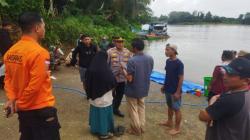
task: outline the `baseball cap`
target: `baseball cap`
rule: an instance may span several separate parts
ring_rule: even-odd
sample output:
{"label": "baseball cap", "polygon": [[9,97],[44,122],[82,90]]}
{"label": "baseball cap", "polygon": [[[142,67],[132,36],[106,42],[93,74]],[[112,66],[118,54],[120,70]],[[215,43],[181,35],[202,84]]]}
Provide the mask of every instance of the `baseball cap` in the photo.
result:
{"label": "baseball cap", "polygon": [[177,47],[178,49],[177,45],[172,44],[168,44],[165,46],[174,50],[175,50],[176,54],[178,54]]}
{"label": "baseball cap", "polygon": [[225,66],[222,67],[225,69],[225,70],[227,74],[231,75],[235,75],[239,76],[243,78],[250,78],[250,61],[248,59],[244,58],[237,58],[233,60],[229,65]]}

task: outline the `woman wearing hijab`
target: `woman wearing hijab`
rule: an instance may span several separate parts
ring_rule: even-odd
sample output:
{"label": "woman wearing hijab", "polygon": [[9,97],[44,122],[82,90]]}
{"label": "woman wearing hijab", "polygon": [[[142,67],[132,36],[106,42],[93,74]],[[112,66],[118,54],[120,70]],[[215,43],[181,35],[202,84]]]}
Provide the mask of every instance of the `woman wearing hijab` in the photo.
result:
{"label": "woman wearing hijab", "polygon": [[107,56],[106,52],[98,52],[91,62],[91,64],[86,73],[86,89],[87,97],[90,103],[89,123],[90,127],[91,133],[94,134],[98,135],[100,139],[108,139],[112,137],[112,133],[114,132],[114,126],[113,113],[112,102],[113,98],[112,94],[112,90],[115,86],[116,85],[115,78],[107,62]]}

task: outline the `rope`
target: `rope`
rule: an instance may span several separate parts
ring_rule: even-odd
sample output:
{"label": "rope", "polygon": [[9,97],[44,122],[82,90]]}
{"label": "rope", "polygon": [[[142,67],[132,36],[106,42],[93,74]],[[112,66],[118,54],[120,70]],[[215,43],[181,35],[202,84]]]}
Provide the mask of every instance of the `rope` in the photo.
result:
{"label": "rope", "polygon": [[[86,97],[86,93],[85,93],[82,91],[78,89],[68,87],[57,85],[53,85],[53,88],[56,89],[60,89],[69,91],[73,91],[70,93],[73,93],[79,95],[83,97]],[[182,105],[194,107],[206,107],[207,105],[207,103],[201,104],[184,103],[182,103],[182,104]],[[163,100],[162,100],[146,100],[145,103],[158,104],[163,104],[167,102]],[[127,101],[123,101],[121,102],[125,102]]]}
{"label": "rope", "polygon": [[[71,94],[76,94],[83,97],[86,97],[86,93],[85,93],[78,89],[68,87],[55,84],[54,86],[53,84],[53,88],[55,89],[59,89],[63,90],[70,91]],[[207,106],[207,103],[201,104],[184,103],[183,103],[181,104],[183,105],[193,107],[201,107],[203,108]],[[167,102],[163,100],[146,100],[145,103],[156,104],[164,104]],[[5,103],[0,103],[0,106],[3,106],[4,104]],[[125,102],[127,101],[123,101],[121,102]]]}

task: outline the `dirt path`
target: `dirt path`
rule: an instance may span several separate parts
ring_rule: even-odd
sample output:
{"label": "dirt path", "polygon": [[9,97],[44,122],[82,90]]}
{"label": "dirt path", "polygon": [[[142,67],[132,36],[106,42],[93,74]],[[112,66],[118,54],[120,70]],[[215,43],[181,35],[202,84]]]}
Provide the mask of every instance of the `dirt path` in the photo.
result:
{"label": "dirt path", "polygon": [[[126,134],[119,138],[112,138],[115,140],[179,140],[203,140],[205,133],[205,124],[198,120],[198,116],[199,110],[203,107],[196,107],[192,106],[184,105],[182,109],[183,113],[182,130],[181,134],[173,137],[167,134],[167,129],[163,127],[157,125],[162,119],[166,118],[166,107],[165,103],[146,103],[146,132],[142,137],[131,136]],[[88,117],[89,105],[85,97],[81,96],[70,90],[55,89],[53,91],[57,101],[56,106],[58,110],[59,119],[62,127],[61,132],[61,136],[62,140],[96,140],[96,138],[90,134],[88,127]],[[78,70],[74,68],[66,68],[62,67],[59,71],[53,74],[57,79],[53,81],[54,84],[62,86],[81,90],[82,88],[79,77]],[[2,111],[0,111],[0,140],[17,140],[19,136],[18,129],[18,122],[16,116],[9,119],[5,119]],[[159,92],[160,85],[153,83],[152,82],[150,90],[150,94],[147,100],[154,101],[164,100],[164,96]],[[186,104],[204,104],[205,100],[204,98],[191,95],[183,95],[183,102]],[[128,117],[127,113],[125,119],[115,118],[116,124],[123,125],[128,127]],[[4,91],[0,91],[0,103],[4,103],[5,99]],[[124,102],[121,110],[126,113],[126,103]]]}

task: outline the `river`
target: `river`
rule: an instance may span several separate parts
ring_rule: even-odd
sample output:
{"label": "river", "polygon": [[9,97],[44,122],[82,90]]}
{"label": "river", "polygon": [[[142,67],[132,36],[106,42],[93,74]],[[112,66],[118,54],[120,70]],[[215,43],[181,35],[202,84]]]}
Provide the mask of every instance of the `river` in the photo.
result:
{"label": "river", "polygon": [[241,50],[245,50],[250,52],[250,26],[236,25],[172,25],[168,27],[168,33],[171,37],[167,40],[153,41],[147,43],[146,52],[154,58],[155,64],[154,70],[161,72],[164,72],[166,57],[164,53],[165,49],[165,45],[168,43],[176,44],[178,47],[179,58],[183,61],[185,68],[185,80],[192,81],[198,83],[203,83],[203,77],[212,75],[213,70],[216,64],[221,64],[221,55],[223,50],[234,50],[238,51]]}

